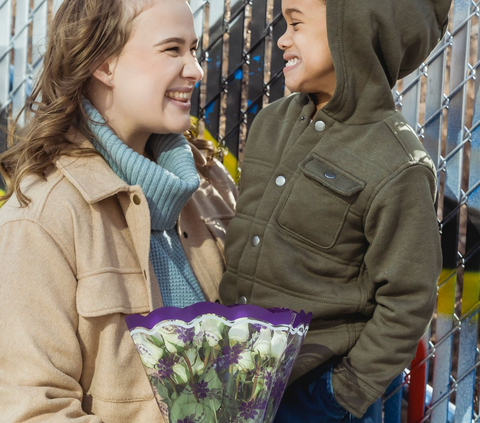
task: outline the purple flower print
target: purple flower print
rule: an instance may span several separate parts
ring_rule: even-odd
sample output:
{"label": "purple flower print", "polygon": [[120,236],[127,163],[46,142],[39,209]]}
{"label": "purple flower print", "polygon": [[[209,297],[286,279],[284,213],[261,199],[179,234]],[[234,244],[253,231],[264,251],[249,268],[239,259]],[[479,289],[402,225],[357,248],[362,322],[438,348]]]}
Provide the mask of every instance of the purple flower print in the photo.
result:
{"label": "purple flower print", "polygon": [[156,375],[160,378],[167,378],[172,376],[173,372],[172,367],[176,362],[176,360],[172,357],[167,356],[164,358],[159,360],[155,367],[157,371]]}
{"label": "purple flower print", "polygon": [[260,332],[262,329],[266,329],[266,326],[265,326],[261,324],[251,324],[251,326],[256,332]]}
{"label": "purple flower print", "polygon": [[267,406],[267,400],[263,399],[258,399],[255,401],[254,408],[261,410],[265,410]]}
{"label": "purple flower print", "polygon": [[195,332],[194,328],[187,328],[179,327],[175,330],[178,335],[178,339],[187,344],[192,342],[195,334]]}
{"label": "purple flower print", "polygon": [[286,383],[282,378],[278,377],[274,380],[274,384],[272,390],[272,395],[275,400],[276,403],[280,402],[286,387]]}
{"label": "purple flower print", "polygon": [[243,348],[241,344],[236,344],[232,347],[226,346],[223,351],[224,356],[225,360],[225,365],[228,366],[234,364],[238,364],[239,359]]}
{"label": "purple flower print", "polygon": [[240,416],[244,419],[254,419],[258,413],[259,412],[255,409],[256,407],[255,400],[251,400],[240,405]]}
{"label": "purple flower print", "polygon": [[208,383],[205,381],[200,381],[199,383],[194,386],[193,390],[195,394],[198,399],[206,399],[210,391],[208,388]]}
{"label": "purple flower print", "polygon": [[264,379],[267,390],[271,390],[270,389],[272,386],[273,379],[272,372],[266,370]]}
{"label": "purple flower print", "polygon": [[191,417],[185,417],[187,418],[180,420],[182,419],[178,419],[177,422],[178,423],[195,423],[195,419],[194,421]]}

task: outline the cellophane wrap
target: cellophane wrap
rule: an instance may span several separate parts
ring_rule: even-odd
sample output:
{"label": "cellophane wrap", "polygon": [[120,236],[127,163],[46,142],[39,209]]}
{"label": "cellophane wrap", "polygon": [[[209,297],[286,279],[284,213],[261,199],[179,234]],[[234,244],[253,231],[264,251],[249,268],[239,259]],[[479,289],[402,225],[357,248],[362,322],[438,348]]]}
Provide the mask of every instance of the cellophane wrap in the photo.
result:
{"label": "cellophane wrap", "polygon": [[224,306],[220,304],[204,302],[184,308],[165,307],[155,310],[146,316],[132,315],[126,317],[126,321],[160,409],[166,421],[173,423],[215,422],[228,423],[251,423],[272,422],[278,408],[295,361],[311,321],[311,314],[284,309],[265,309],[251,305]]}

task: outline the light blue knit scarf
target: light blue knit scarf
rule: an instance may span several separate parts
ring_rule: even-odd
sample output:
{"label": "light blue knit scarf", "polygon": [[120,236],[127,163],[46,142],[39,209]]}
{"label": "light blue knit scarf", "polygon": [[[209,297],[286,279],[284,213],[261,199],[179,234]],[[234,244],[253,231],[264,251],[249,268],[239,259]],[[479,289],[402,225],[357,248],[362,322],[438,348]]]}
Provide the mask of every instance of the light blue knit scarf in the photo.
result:
{"label": "light blue knit scarf", "polygon": [[206,300],[189,264],[177,233],[175,226],[181,210],[199,186],[199,177],[195,167],[193,156],[187,141],[181,134],[153,135],[149,138],[148,143],[156,159],[155,163],[142,156],[122,142],[108,126],[99,113],[89,101],[84,99],[84,107],[91,120],[89,127],[97,138],[91,142],[103,156],[117,175],[129,185],[140,185],[149,205],[152,233],[150,245],[150,258],[160,286],[164,306],[183,307]]}

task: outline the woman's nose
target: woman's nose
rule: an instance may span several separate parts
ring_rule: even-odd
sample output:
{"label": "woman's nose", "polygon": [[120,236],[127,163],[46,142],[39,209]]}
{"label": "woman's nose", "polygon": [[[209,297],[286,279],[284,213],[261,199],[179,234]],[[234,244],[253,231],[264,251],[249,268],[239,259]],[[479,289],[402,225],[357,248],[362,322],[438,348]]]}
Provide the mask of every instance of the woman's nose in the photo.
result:
{"label": "woman's nose", "polygon": [[204,72],[196,58],[192,56],[185,65],[183,69],[182,75],[183,77],[191,80],[197,82],[203,79],[204,73]]}

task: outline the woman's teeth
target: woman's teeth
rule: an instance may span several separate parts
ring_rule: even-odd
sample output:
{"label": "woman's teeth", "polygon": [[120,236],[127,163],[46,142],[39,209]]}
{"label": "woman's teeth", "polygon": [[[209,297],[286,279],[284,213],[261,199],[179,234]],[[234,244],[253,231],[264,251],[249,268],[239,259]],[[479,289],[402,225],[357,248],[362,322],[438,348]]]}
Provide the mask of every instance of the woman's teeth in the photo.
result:
{"label": "woman's teeth", "polygon": [[285,67],[289,67],[293,66],[297,64],[299,60],[298,58],[293,58],[295,59],[291,59],[286,63]]}
{"label": "woman's teeth", "polygon": [[178,100],[189,100],[190,98],[191,93],[179,92],[166,92],[166,96],[173,99]]}

